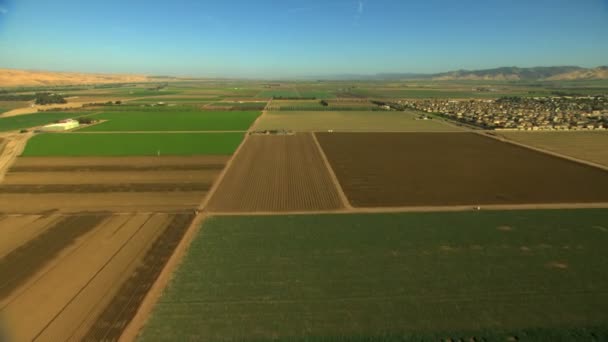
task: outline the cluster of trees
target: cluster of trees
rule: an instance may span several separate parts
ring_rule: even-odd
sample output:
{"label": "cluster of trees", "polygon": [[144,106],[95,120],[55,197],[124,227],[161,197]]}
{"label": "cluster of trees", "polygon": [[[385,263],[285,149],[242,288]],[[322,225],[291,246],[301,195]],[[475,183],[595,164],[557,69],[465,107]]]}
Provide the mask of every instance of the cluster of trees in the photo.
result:
{"label": "cluster of trees", "polygon": [[30,95],[24,94],[0,94],[0,101],[30,101],[35,99],[37,95],[29,94]]}
{"label": "cluster of trees", "polygon": [[121,105],[122,103],[123,102],[119,100],[114,102],[110,101],[103,103],[92,103],[84,104],[83,107],[89,107],[102,106],[106,106]]}
{"label": "cluster of trees", "polygon": [[67,103],[67,101],[62,95],[45,92],[43,93],[36,93],[35,98],[35,103],[39,105],[56,104],[63,104]]}
{"label": "cluster of trees", "polygon": [[158,91],[167,87],[168,87],[168,83],[163,83],[151,88],[146,89],[149,90],[154,91]]}
{"label": "cluster of trees", "polygon": [[78,124],[87,124],[85,125],[91,124],[97,122],[97,120],[92,119],[88,117],[80,117],[75,119],[76,120],[80,123]]}
{"label": "cluster of trees", "polygon": [[35,100],[35,103],[40,105],[51,104],[63,104],[68,103],[62,95],[46,92],[41,92],[34,94],[6,94],[0,95],[0,101],[28,101]]}

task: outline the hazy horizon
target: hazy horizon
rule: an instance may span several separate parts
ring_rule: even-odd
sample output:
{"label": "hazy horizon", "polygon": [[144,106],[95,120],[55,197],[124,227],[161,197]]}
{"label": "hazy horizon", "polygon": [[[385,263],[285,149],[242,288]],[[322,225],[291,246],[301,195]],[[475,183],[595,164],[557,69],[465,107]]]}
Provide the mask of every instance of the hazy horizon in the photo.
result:
{"label": "hazy horizon", "polygon": [[393,73],[436,73],[462,69],[473,70],[509,66],[527,67],[573,65],[590,68],[608,64],[608,45],[604,41],[608,34],[608,0],[565,1],[471,1],[452,2],[436,0],[405,3],[396,0],[370,1],[284,1],[278,4],[272,1],[207,3],[192,1],[114,1],[87,3],[71,0],[43,3],[32,0],[0,0],[0,50],[0,67],[19,69],[103,73],[125,73],[203,77],[255,78],[294,78],[333,75]]}

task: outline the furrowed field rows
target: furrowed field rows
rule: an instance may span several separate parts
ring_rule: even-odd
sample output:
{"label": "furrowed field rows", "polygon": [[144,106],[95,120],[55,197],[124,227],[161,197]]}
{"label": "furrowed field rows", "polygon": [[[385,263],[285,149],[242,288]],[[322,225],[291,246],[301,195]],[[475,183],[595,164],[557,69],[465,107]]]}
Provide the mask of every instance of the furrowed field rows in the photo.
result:
{"label": "furrowed field rows", "polygon": [[[102,210],[111,211],[155,210],[166,211],[193,209],[197,207],[220,174],[229,156],[198,156],[191,157],[77,158],[43,158],[25,157],[19,158],[6,175],[4,181],[0,186],[0,206],[3,211],[14,213],[37,213],[49,210],[59,210],[63,212],[96,211]],[[74,196],[80,196],[76,201]]]}
{"label": "furrowed field rows", "polygon": [[583,210],[497,211],[438,213],[256,216],[212,217],[205,222],[170,284],[161,297],[140,337],[140,341],[176,340],[221,341],[506,341],[603,341],[597,336],[606,336],[608,319],[608,273],[604,271],[608,258],[608,211],[604,209]]}
{"label": "furrowed field rows", "polygon": [[603,170],[509,144],[474,133],[317,133],[318,138],[351,204],[356,207],[400,207],[466,205],[474,206],[496,204],[525,204],[608,203],[608,172]]}
{"label": "furrowed field rows", "polygon": [[339,196],[314,140],[310,134],[297,134],[292,136],[250,136],[228,171],[209,203],[208,209],[215,212],[282,211],[319,210],[338,209],[342,207]]}

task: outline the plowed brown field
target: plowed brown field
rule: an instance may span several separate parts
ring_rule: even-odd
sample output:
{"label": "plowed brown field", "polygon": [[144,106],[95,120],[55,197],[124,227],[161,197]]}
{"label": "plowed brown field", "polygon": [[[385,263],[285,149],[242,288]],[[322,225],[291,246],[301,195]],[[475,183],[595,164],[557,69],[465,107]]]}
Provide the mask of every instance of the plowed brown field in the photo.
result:
{"label": "plowed brown field", "polygon": [[502,142],[473,133],[317,133],[317,137],[333,168],[343,189],[352,205],[358,207],[384,207],[513,204],[569,203],[608,203],[608,172],[603,170]]}
{"label": "plowed brown field", "polygon": [[[126,284],[140,288],[145,288],[154,281],[159,272],[142,271],[161,269],[193,217],[193,213],[179,214],[158,213],[118,215],[100,214],[37,216],[5,216],[0,222],[0,241],[11,241],[2,245],[3,256],[0,260],[0,309],[8,323],[9,337],[16,341],[34,340],[47,341],[81,340],[93,330],[97,336],[117,337],[117,326],[105,323],[104,313],[118,306],[122,309],[113,317],[123,323],[129,320],[141,299],[141,292],[130,296],[128,304],[121,300]],[[37,221],[28,241],[13,228],[15,222],[24,228]]]}
{"label": "plowed brown field", "polygon": [[37,213],[54,210],[68,213],[86,211],[170,211],[197,208],[228,160],[228,156],[203,156],[201,157],[146,157],[124,158],[19,158],[6,175],[4,181],[0,186],[0,212],[15,213]]}
{"label": "plowed brown field", "polygon": [[211,200],[207,209],[213,212],[248,212],[329,210],[342,208],[341,200],[311,133],[302,133],[290,136],[250,136],[233,162]]}

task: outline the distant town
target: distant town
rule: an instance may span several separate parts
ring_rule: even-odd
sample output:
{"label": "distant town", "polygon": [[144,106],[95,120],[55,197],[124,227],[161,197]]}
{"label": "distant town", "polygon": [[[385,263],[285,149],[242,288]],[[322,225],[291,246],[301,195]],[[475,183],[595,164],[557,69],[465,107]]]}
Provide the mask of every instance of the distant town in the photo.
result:
{"label": "distant town", "polygon": [[589,96],[583,97],[561,96],[559,97],[506,97],[494,100],[464,100],[442,99],[401,100],[397,102],[400,107],[414,109],[429,113],[433,113],[456,121],[486,129],[503,130],[603,130],[608,129],[608,96]]}

